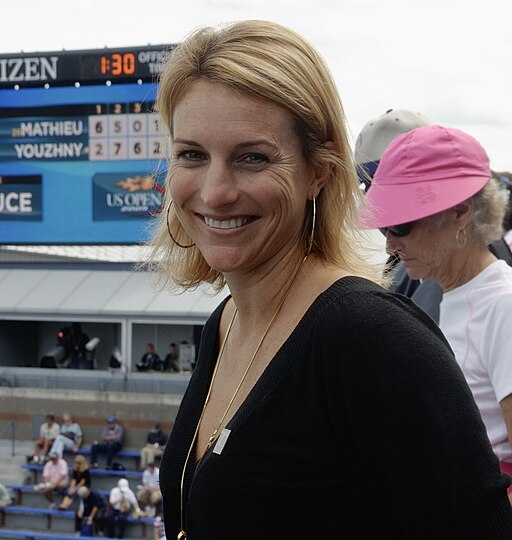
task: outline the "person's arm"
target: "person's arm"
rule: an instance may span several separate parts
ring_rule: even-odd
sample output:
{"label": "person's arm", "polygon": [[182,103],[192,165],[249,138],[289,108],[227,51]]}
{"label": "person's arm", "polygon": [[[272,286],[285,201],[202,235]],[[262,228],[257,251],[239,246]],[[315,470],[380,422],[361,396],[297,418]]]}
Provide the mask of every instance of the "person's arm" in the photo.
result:
{"label": "person's arm", "polygon": [[481,354],[495,394],[499,402],[506,427],[509,442],[512,448],[512,363],[510,359],[510,353],[512,349],[512,334],[508,328],[510,315],[512,308],[512,294],[507,294],[496,298],[488,315],[482,334]]}
{"label": "person's arm", "polygon": [[67,481],[67,474],[61,474],[58,479],[56,484],[55,485],[55,486],[59,486],[62,483]]}
{"label": "person's arm", "polygon": [[[512,394],[510,394],[501,401],[500,404],[502,410],[507,430],[508,438],[510,446],[512,447]],[[509,499],[512,506],[512,493],[509,494]]]}
{"label": "person's arm", "polygon": [[135,511],[135,517],[137,518],[141,517],[141,510],[136,497],[132,490],[128,494]]}
{"label": "person's arm", "polygon": [[154,519],[153,526],[153,540],[160,540],[160,536],[159,531],[160,533],[160,528],[161,518],[158,517]]}
{"label": "person's arm", "polygon": [[114,507],[114,505],[118,503],[120,498],[120,490],[117,488],[113,488],[110,492],[109,497],[109,501],[110,505]]}
{"label": "person's arm", "polygon": [[48,483],[49,481],[49,469],[48,467],[50,462],[49,462],[44,465],[42,473],[43,481],[43,482]]}
{"label": "person's arm", "polygon": [[120,443],[122,443],[123,437],[123,427],[119,424],[117,424],[115,432],[115,438],[114,440]]}
{"label": "person's arm", "polygon": [[94,506],[91,510],[91,512],[88,517],[87,520],[88,520],[88,524],[92,524],[95,516],[96,515],[98,511],[98,507],[96,506]]}
{"label": "person's arm", "polygon": [[71,496],[76,490],[82,484],[77,484],[76,479],[77,478],[72,477],[68,488],[68,492]]}
{"label": "person's arm", "polygon": [[506,426],[507,427],[508,439],[512,448],[512,394],[510,394],[501,401],[500,404],[503,414]]}
{"label": "person's arm", "polygon": [[109,430],[108,426],[105,426],[102,431],[101,436],[102,441],[105,442],[109,440]]}

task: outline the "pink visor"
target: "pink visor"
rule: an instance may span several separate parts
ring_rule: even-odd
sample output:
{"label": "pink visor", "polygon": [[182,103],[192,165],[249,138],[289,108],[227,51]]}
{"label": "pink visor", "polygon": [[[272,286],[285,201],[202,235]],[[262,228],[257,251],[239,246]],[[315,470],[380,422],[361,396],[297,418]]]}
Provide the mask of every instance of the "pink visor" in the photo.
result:
{"label": "pink visor", "polygon": [[413,221],[435,214],[452,207],[466,200],[481,190],[491,177],[488,156],[476,139],[457,129],[435,125],[415,129],[399,136],[389,145],[383,153],[371,185],[366,194],[366,207],[361,213],[360,217],[364,228],[382,228]]}

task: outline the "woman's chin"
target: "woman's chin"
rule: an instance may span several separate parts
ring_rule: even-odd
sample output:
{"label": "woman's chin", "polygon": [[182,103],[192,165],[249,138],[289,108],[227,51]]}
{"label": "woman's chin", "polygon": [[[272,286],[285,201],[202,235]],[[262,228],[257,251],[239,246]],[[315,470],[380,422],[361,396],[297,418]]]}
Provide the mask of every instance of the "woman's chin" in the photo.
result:
{"label": "woman's chin", "polygon": [[203,255],[208,265],[214,270],[223,274],[232,272],[240,268],[241,264],[241,258],[239,250],[236,250],[223,248],[222,250],[204,250]]}

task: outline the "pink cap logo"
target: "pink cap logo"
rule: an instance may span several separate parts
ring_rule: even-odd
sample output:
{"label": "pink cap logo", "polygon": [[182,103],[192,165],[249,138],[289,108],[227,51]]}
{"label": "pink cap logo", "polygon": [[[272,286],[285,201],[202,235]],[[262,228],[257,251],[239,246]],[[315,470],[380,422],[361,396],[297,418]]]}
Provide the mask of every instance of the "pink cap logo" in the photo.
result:
{"label": "pink cap logo", "polygon": [[424,204],[428,204],[434,202],[437,196],[433,189],[432,185],[429,184],[425,185],[416,187],[416,197],[419,203]]}

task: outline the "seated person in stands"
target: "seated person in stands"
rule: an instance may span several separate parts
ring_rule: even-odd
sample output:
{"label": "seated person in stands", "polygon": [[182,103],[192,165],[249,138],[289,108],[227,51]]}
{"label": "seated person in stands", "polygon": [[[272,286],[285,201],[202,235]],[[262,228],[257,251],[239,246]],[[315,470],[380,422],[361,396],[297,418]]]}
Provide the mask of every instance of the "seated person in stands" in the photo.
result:
{"label": "seated person in stands", "polygon": [[107,424],[104,428],[101,435],[101,442],[95,441],[91,447],[91,467],[96,468],[98,467],[97,457],[98,453],[106,453],[106,468],[109,469],[112,467],[112,462],[114,457],[122,448],[124,432],[122,427],[118,422],[116,416],[113,415],[107,418]]}
{"label": "seated person in stands", "polygon": [[141,450],[140,459],[140,469],[144,471],[150,462],[155,463],[155,458],[160,456],[164,451],[167,440],[167,435],[162,431],[159,423],[154,423],[147,435],[146,444]]}
{"label": "seated person in stands", "polygon": [[74,466],[71,479],[66,493],[58,508],[61,510],[66,510],[71,506],[74,497],[78,494],[78,490],[82,487],[90,488],[91,482],[90,473],[87,462],[84,456],[79,454],[74,457]]}
{"label": "seated person in stands", "polygon": [[1,483],[0,484],[0,508],[11,504],[12,502],[11,494],[10,494],[8,489]]}
{"label": "seated person in stands", "polygon": [[63,413],[63,423],[60,429],[60,433],[56,438],[51,448],[51,451],[56,452],[62,458],[64,450],[68,450],[74,453],[78,452],[83,440],[83,434],[80,425],[74,421],[74,418],[68,413]]}
{"label": "seated person in stands", "polygon": [[142,357],[140,362],[135,364],[138,371],[159,370],[161,369],[161,360],[159,356],[156,352],[153,343],[148,343],[146,347],[146,353]]}
{"label": "seated person in stands", "polygon": [[166,540],[165,527],[163,517],[161,512],[159,511],[157,514],[153,523],[153,540]]}
{"label": "seated person in stands", "polygon": [[172,342],[169,346],[169,351],[165,358],[163,365],[163,370],[167,371],[180,372],[180,366],[179,366],[177,350],[176,343]]}
{"label": "seated person in stands", "polygon": [[83,485],[76,491],[80,502],[75,513],[75,530],[81,533],[82,536],[93,536],[96,528],[102,529],[103,527],[101,522],[103,512],[105,508],[105,503],[102,497],[97,493],[91,490],[90,488]]}
{"label": "seated person in stands", "polygon": [[141,511],[134,492],[130,489],[128,480],[122,477],[118,482],[117,486],[111,489],[109,497],[109,505],[106,517],[106,535],[111,538],[123,538],[126,530],[127,519],[131,512],[134,517],[140,517]]}
{"label": "seated person in stands", "polygon": [[33,487],[35,491],[42,491],[47,500],[49,501],[51,510],[56,507],[53,501],[53,494],[56,490],[65,489],[68,485],[68,466],[65,460],[61,458],[54,452],[50,451],[48,455],[50,459],[45,465],[43,469],[43,482],[42,482]]}
{"label": "seated person in stands", "polygon": [[43,464],[46,460],[47,455],[54,441],[60,432],[60,428],[59,424],[55,422],[55,415],[49,413],[46,417],[46,422],[42,423],[40,427],[38,440],[36,439],[33,452],[31,458],[31,463],[36,464],[40,463]]}
{"label": "seated person in stands", "polygon": [[162,499],[159,483],[159,468],[155,466],[155,463],[151,462],[143,472],[142,481],[142,486],[138,492],[137,495],[138,500],[144,507],[145,514],[149,517],[155,516],[157,508]]}

